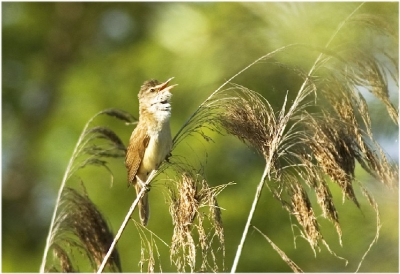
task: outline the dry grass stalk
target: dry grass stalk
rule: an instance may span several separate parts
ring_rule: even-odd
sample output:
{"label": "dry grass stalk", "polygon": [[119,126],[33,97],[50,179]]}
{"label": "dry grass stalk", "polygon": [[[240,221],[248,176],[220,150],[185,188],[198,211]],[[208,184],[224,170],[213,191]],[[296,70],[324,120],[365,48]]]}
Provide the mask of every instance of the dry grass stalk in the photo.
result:
{"label": "dry grass stalk", "polygon": [[373,197],[364,186],[360,183],[359,184],[363,194],[367,199],[369,203],[374,210],[376,215],[376,234],[365,253],[363,255],[355,272],[358,272],[366,256],[367,256],[370,251],[372,247],[378,240],[381,227],[382,227],[378,205]]}
{"label": "dry grass stalk", "polygon": [[[220,211],[215,197],[228,185],[210,188],[205,180],[199,175],[195,175],[190,172],[184,172],[180,174],[181,178],[174,183],[176,189],[170,188],[170,212],[174,226],[170,255],[171,261],[176,265],[178,272],[184,272],[188,267],[191,272],[197,271],[199,266],[196,263],[196,259],[200,256],[196,253],[199,247],[201,251],[200,257],[201,259],[199,271],[218,271],[218,260],[214,250],[213,244],[215,236],[217,236],[222,254],[222,263],[224,258],[224,237]],[[209,231],[204,227],[205,215],[210,221],[211,227]],[[208,213],[201,210],[202,207],[209,207]],[[198,235],[197,241],[194,235],[194,231]],[[210,255],[212,262],[209,262]]]}
{"label": "dry grass stalk", "polygon": [[[160,255],[156,241],[157,238],[159,240],[168,247],[168,245],[156,235],[145,227],[139,223],[132,219],[139,234],[141,243],[141,254],[139,263],[140,271],[141,273],[145,269],[145,272],[150,273],[154,273],[157,265],[158,267],[158,272],[163,272],[161,264]],[[149,238],[146,234],[146,231],[149,232]],[[155,256],[155,255],[157,255],[157,260]],[[147,267],[145,267],[147,263]]]}
{"label": "dry grass stalk", "polygon": [[254,230],[255,229],[258,232],[268,241],[275,251],[277,251],[277,252],[285,263],[291,268],[294,273],[303,273],[302,269],[295,263],[274,243],[272,241],[268,236],[263,233],[257,228],[254,226],[252,226]]}

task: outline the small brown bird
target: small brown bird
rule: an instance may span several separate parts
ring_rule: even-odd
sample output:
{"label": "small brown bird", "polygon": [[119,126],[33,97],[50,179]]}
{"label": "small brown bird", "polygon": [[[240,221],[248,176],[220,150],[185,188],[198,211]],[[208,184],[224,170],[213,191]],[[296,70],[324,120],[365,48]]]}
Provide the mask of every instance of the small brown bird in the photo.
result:
{"label": "small brown bird", "polygon": [[[142,85],[138,95],[139,101],[139,121],[130,138],[126,154],[125,164],[128,171],[128,180],[129,184],[134,185],[138,195],[152,170],[157,170],[162,161],[166,159],[170,152],[172,143],[169,120],[171,115],[171,108],[170,99],[172,95],[170,91],[175,85],[168,86],[169,82],[174,78],[171,78],[166,81],[161,83],[156,80],[148,80]],[[146,226],[149,218],[149,208],[148,193],[145,193],[143,197],[139,202],[139,213],[142,224]]]}

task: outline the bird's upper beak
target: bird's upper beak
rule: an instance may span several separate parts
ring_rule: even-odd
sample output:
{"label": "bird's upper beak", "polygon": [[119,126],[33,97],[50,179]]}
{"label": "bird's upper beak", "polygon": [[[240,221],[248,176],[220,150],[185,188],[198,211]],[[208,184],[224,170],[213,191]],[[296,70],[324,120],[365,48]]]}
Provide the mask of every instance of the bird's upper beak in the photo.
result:
{"label": "bird's upper beak", "polygon": [[164,92],[169,91],[174,87],[178,85],[177,84],[169,86],[168,87],[169,82],[175,77],[172,77],[170,78],[166,81],[165,82],[158,85],[157,88],[159,88],[159,90]]}

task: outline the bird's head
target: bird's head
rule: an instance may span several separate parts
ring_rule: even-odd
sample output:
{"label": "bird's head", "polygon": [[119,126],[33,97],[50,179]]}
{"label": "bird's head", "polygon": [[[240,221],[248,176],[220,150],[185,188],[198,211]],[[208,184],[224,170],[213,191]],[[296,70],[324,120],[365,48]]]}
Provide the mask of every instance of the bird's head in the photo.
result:
{"label": "bird's head", "polygon": [[145,81],[140,90],[138,95],[140,107],[140,111],[141,115],[146,113],[151,114],[157,118],[162,119],[169,118],[171,111],[171,107],[170,100],[172,96],[171,89],[177,85],[169,85],[169,83],[173,78],[173,77],[162,83],[154,79]]}

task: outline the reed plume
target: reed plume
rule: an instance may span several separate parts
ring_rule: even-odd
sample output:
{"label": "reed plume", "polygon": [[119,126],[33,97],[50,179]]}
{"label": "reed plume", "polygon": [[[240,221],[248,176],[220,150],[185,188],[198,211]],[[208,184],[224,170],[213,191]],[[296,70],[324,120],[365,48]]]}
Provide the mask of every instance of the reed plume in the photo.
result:
{"label": "reed plume", "polygon": [[[224,236],[220,208],[217,201],[217,195],[231,183],[221,185],[214,187],[210,187],[204,178],[201,173],[189,168],[183,168],[183,165],[178,165],[173,168],[177,170],[180,177],[172,181],[169,188],[170,206],[170,212],[174,227],[170,253],[171,262],[176,266],[179,272],[185,272],[188,268],[191,272],[198,271],[210,271],[217,272],[221,266],[224,272],[224,259],[225,255]],[[222,253],[222,257],[221,261],[217,261],[216,251]],[[200,252],[200,263],[196,263],[199,256],[196,254]],[[214,245],[216,239],[219,246],[216,249]],[[206,226],[205,222],[209,223]],[[197,239],[194,235],[197,234]]]}
{"label": "reed plume", "polygon": [[[106,168],[112,176],[112,172],[108,167],[107,159],[124,157],[126,149],[123,143],[114,131],[108,128],[103,126],[90,127],[95,119],[100,115],[104,115],[114,117],[129,124],[133,123],[137,120],[131,115],[124,111],[116,109],[106,109],[93,116],[86,124],[79,138],[72,155],[60,186],[47,240],[40,270],[42,273],[47,270],[52,271],[73,272],[79,269],[71,263],[71,258],[68,254],[73,250],[68,251],[61,243],[66,244],[70,248],[75,247],[81,250],[84,255],[90,262],[92,269],[96,269],[101,263],[103,257],[109,248],[113,238],[113,234],[103,216],[97,208],[89,198],[87,194],[83,195],[68,186],[72,176],[76,174],[78,170],[82,169],[88,166],[96,166]],[[108,264],[110,270],[117,271],[121,271],[121,267],[118,252],[114,249],[112,257]],[[54,255],[59,261],[59,268],[47,267],[49,263],[48,254],[50,250],[53,250]],[[74,237],[67,236],[71,234]]]}
{"label": "reed plume", "polygon": [[[96,269],[100,265],[105,254],[109,248],[113,239],[113,235],[107,223],[101,213],[86,194],[82,195],[73,189],[66,187],[63,192],[59,211],[54,226],[51,237],[52,244],[49,248],[53,249],[54,257],[59,261],[59,268],[54,266],[50,268],[51,272],[75,272],[80,269],[73,264],[69,253],[72,248],[76,248],[89,259],[90,265],[92,269]],[[122,271],[118,251],[114,250],[111,258],[109,261],[108,266],[111,271]]]}

